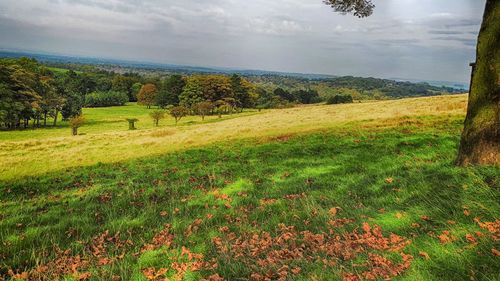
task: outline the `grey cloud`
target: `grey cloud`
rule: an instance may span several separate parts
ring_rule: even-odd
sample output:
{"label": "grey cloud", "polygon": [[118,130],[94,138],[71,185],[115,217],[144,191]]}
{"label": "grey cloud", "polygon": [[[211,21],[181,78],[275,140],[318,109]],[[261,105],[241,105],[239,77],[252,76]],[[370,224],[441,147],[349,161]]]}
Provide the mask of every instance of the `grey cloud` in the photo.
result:
{"label": "grey cloud", "polygon": [[336,14],[319,0],[204,0],[2,0],[0,4],[0,47],[31,49],[69,54],[98,56],[152,61],[170,63],[289,71],[363,75],[381,77],[400,77],[465,81],[471,76],[466,62],[473,60],[475,40],[479,28],[484,0],[429,0],[413,1],[391,0],[378,1],[375,13],[372,17],[362,19]]}

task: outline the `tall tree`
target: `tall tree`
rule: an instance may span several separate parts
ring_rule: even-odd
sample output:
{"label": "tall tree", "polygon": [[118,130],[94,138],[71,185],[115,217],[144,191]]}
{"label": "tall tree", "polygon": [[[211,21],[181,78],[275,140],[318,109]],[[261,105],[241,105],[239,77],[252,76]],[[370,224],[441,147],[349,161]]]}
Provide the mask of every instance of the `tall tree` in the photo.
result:
{"label": "tall tree", "polygon": [[478,39],[476,62],[472,64],[473,68],[472,73],[470,90],[468,108],[457,161],[458,165],[479,164],[491,164],[496,165],[500,164],[500,1],[496,0],[488,0],[486,4],[483,20]]}
{"label": "tall tree", "polygon": [[179,104],[187,108],[192,108],[196,104],[200,102],[204,101],[204,97],[203,88],[200,80],[200,76],[193,76],[189,78],[188,77],[186,85],[183,90],[179,98]]}
{"label": "tall tree", "polygon": [[[500,54],[500,0],[487,0],[478,39],[476,61],[473,65],[468,108],[456,164],[462,165],[475,164],[500,165]],[[359,17],[365,17],[372,14],[374,6],[371,0],[324,0],[325,4],[329,5],[336,11],[343,13],[351,13]]]}
{"label": "tall tree", "polygon": [[243,81],[243,80],[239,75],[235,74],[233,74],[230,79],[231,81],[231,86],[234,96],[238,103],[242,108],[248,108],[251,104],[249,92],[248,88],[244,86]]}
{"label": "tall tree", "polygon": [[142,105],[146,105],[148,109],[152,107],[151,106],[155,104],[156,100],[157,91],[157,87],[153,84],[149,83],[142,86],[142,87],[137,96],[138,102],[138,103]]}
{"label": "tall tree", "polygon": [[179,97],[182,93],[186,83],[185,79],[180,75],[173,75],[164,81],[164,89],[168,93],[167,100],[167,104],[176,105],[180,104],[179,103]]}

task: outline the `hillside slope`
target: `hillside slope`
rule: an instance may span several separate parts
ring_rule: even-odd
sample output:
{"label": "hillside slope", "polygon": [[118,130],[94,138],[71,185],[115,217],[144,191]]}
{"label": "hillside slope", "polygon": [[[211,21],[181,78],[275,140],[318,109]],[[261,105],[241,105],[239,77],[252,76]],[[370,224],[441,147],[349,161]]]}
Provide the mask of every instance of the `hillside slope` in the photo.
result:
{"label": "hillside slope", "polygon": [[[65,168],[115,162],[205,145],[217,142],[251,138],[262,139],[274,136],[302,133],[343,126],[352,122],[359,122],[358,127],[376,123],[380,126],[385,126],[385,120],[410,116],[464,115],[467,102],[465,95],[446,96],[338,105],[308,106],[286,109],[264,111],[260,113],[246,113],[248,116],[220,120],[214,117],[203,123],[193,121],[194,117],[178,126],[173,125],[173,119],[166,122],[166,126],[154,129],[147,110],[143,108],[141,113],[126,108],[92,109],[85,112],[87,119],[92,120],[91,128],[81,127],[80,132],[89,134],[72,138],[69,128],[50,130],[40,130],[20,132],[0,132],[0,179],[8,179],[60,170]],[[124,119],[137,116],[142,121],[138,124],[150,124],[149,129],[134,131],[126,131],[127,126]],[[110,110],[119,111],[124,110],[128,113],[117,114],[113,112],[102,113]],[[17,135],[15,140],[9,140],[9,134]]]}
{"label": "hillside slope", "polygon": [[[0,181],[0,279],[57,280],[371,280],[494,280],[499,272],[499,205],[500,169],[495,167],[461,168],[453,166],[463,120],[463,97],[458,100],[419,99],[393,103],[399,110],[406,109],[400,117],[390,118],[388,111],[397,108],[386,103],[291,109],[207,124],[129,133],[108,133],[107,137],[87,136],[60,139],[84,147],[84,154],[96,149],[104,153],[109,150],[99,145],[106,142],[110,152],[93,161],[103,161],[128,141],[131,147],[138,146],[132,157],[156,153],[171,145],[172,135],[153,137],[152,132],[175,130],[177,136],[185,136],[177,144],[177,149],[213,142],[209,145],[113,163],[87,163],[88,167],[62,168],[61,159],[53,157],[59,168],[37,176],[23,177],[27,172],[21,169],[19,178]],[[359,106],[366,110],[344,111]],[[246,133],[249,126],[260,126]],[[258,138],[237,139],[253,135]],[[62,152],[72,152],[61,146]]]}

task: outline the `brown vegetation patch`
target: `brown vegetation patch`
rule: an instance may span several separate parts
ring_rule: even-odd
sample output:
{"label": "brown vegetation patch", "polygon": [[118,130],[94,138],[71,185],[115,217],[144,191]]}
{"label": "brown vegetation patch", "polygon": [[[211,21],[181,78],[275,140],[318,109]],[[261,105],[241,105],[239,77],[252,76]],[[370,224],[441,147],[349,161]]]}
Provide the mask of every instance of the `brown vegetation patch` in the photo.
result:
{"label": "brown vegetation patch", "polygon": [[[253,280],[285,280],[291,276],[301,274],[301,268],[290,266],[296,263],[319,263],[330,267],[348,261],[359,260],[362,254],[368,254],[368,260],[363,264],[356,266],[358,274],[345,272],[343,276],[344,280],[381,279],[390,279],[399,275],[409,268],[413,257],[401,252],[411,241],[392,233],[387,237],[382,234],[382,229],[378,226],[371,227],[368,223],[363,223],[361,232],[356,230],[338,235],[331,227],[327,233],[314,233],[310,231],[298,232],[294,226],[279,225],[279,230],[274,236],[267,232],[253,233],[245,233],[240,236],[230,232],[220,237],[213,238],[213,242],[221,259],[240,262],[253,271],[249,278]],[[402,262],[391,261],[380,254],[384,252],[399,252]],[[377,250],[378,254],[372,253]]]}

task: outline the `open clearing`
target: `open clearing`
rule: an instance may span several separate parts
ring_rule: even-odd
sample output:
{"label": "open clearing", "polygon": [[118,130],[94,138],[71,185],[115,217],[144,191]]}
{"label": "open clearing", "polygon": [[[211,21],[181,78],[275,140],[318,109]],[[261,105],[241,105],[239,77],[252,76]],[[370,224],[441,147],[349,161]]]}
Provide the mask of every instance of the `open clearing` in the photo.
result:
{"label": "open clearing", "polygon": [[87,135],[69,138],[69,128],[55,130],[58,137],[40,135],[34,140],[19,138],[8,142],[3,134],[1,143],[0,224],[0,279],[41,280],[282,280],[497,280],[499,271],[500,239],[499,203],[500,171],[498,167],[478,167],[460,168],[453,165],[463,121],[466,96],[437,97],[334,106],[318,106],[248,113],[225,120],[211,119],[202,124],[186,120],[179,126],[166,125],[130,132],[120,130],[125,123],[102,134],[81,128]]}
{"label": "open clearing", "polygon": [[[89,123],[78,130],[86,135],[75,137],[70,136],[70,129],[66,127],[54,129],[32,130],[17,132],[0,132],[0,179],[9,179],[49,172],[72,167],[114,162],[210,144],[216,142],[251,138],[258,139],[285,134],[295,134],[343,126],[351,122],[364,121],[358,126],[373,125],[382,126],[389,125],[384,120],[399,118],[406,116],[465,115],[466,96],[462,95],[433,97],[374,102],[357,104],[312,106],[257,112],[249,112],[220,119],[214,116],[208,118],[203,123],[199,117],[188,117],[175,126],[173,118],[163,120],[160,128],[155,128],[148,114],[149,110],[135,105],[120,107],[85,109],[84,113]],[[127,131],[128,126],[124,118],[139,118],[138,127],[143,129],[135,131]]]}

